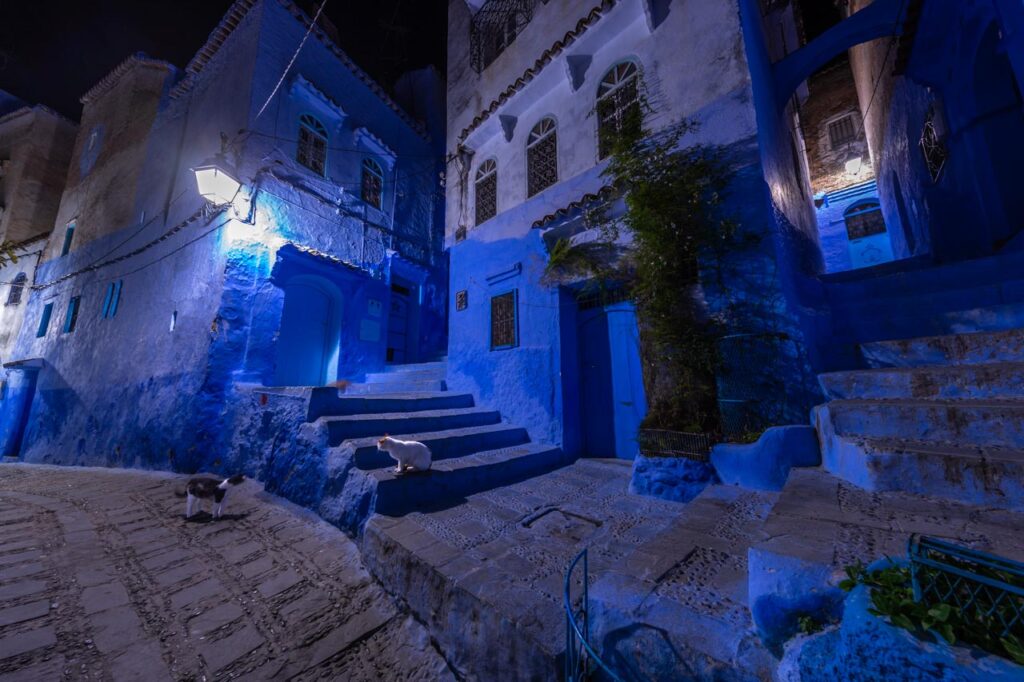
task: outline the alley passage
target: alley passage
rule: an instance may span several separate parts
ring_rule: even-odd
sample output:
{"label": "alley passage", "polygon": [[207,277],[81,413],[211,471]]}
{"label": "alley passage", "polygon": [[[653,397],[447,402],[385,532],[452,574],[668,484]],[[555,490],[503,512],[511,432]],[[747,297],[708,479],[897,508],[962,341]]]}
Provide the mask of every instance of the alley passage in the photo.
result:
{"label": "alley passage", "polygon": [[335,528],[262,492],[259,484],[250,481],[234,491],[223,520],[184,521],[183,502],[172,494],[185,478],[163,473],[0,464],[0,680],[160,680],[247,679],[444,680],[452,677],[421,627],[400,613],[363,567],[356,546]]}

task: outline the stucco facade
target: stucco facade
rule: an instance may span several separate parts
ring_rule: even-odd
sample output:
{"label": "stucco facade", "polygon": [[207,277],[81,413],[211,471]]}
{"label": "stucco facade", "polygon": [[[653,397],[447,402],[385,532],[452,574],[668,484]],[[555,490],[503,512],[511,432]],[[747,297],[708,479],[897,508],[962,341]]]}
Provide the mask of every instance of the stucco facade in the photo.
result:
{"label": "stucco facade", "polygon": [[[322,384],[341,379],[353,380],[388,363],[428,359],[444,351],[446,280],[440,227],[435,225],[439,163],[427,132],[339,49],[322,28],[313,26],[291,69],[285,69],[309,29],[310,18],[291,3],[277,0],[239,0],[229,10],[195,58],[183,70],[139,55],[131,58],[83,97],[83,122],[71,163],[71,175],[26,316],[30,329],[21,334],[14,355],[36,379],[19,452],[27,460],[189,469],[220,466],[238,405],[233,397],[237,385]],[[242,185],[231,204],[213,207],[197,194],[194,170],[217,154]],[[377,182],[369,196],[364,190],[366,161],[372,161]],[[401,295],[401,320],[391,311]],[[76,230],[68,241],[66,226],[74,221]]]}

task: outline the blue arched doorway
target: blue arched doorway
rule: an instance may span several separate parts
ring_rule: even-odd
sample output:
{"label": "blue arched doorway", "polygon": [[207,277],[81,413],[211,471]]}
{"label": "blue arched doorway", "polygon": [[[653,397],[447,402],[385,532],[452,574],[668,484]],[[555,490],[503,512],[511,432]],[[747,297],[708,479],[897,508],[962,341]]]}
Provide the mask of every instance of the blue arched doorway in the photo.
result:
{"label": "blue arched doorway", "polygon": [[319,386],[336,379],[340,349],[341,314],[342,298],[336,286],[324,278],[311,275],[300,275],[289,279],[284,288],[284,300],[280,329],[277,342],[277,359],[275,384],[285,386]]}

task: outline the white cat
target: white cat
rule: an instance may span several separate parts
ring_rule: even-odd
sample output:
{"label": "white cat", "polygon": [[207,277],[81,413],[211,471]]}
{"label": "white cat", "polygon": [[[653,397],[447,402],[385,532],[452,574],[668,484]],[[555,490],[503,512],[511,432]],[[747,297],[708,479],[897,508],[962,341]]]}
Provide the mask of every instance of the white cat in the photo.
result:
{"label": "white cat", "polygon": [[398,463],[395,469],[395,473],[402,473],[410,468],[417,471],[426,471],[431,468],[432,456],[430,449],[424,443],[413,441],[404,441],[393,438],[385,434],[383,438],[378,440],[378,450],[387,452]]}

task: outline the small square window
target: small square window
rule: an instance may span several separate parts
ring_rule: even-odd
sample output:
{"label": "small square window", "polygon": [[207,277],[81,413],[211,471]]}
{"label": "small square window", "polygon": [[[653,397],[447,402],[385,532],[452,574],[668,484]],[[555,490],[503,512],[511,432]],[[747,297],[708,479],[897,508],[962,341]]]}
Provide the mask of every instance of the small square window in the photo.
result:
{"label": "small square window", "polygon": [[67,310],[63,332],[66,333],[70,333],[74,331],[76,327],[78,314],[80,305],[80,295],[70,298]]}
{"label": "small square window", "polygon": [[491,350],[497,350],[513,348],[518,345],[517,322],[517,290],[512,291],[491,298]]}
{"label": "small square window", "polygon": [[54,304],[51,302],[44,305],[37,330],[36,337],[39,338],[43,337],[47,334],[48,328],[52,315]]}
{"label": "small square window", "polygon": [[856,137],[856,133],[854,123],[853,115],[848,115],[828,124],[828,131],[831,147],[836,148],[853,141]]}

